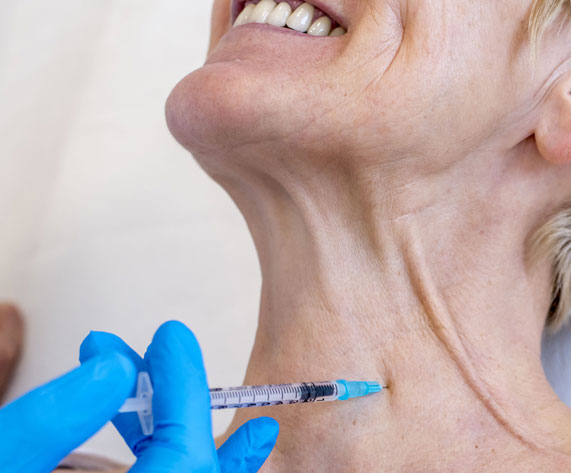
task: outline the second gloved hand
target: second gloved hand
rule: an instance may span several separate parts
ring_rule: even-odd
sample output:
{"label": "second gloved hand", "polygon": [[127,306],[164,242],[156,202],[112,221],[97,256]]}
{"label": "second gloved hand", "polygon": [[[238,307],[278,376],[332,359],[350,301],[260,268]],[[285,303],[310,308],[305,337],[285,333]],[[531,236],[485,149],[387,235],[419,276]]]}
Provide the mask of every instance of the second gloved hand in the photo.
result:
{"label": "second gloved hand", "polygon": [[254,473],[258,471],[273,449],[280,428],[274,419],[263,417],[252,420],[240,427],[217,452],[215,447],[211,425],[210,397],[199,344],[191,331],[180,322],[167,322],[158,329],[143,359],[120,339],[114,335],[102,332],[92,332],[83,342],[80,352],[80,359],[82,363],[94,356],[111,351],[121,352],[133,360],[138,370],[149,372],[154,386],[153,404],[154,432],[152,436],[144,436],[136,413],[119,414],[112,421],[138,459],[131,469],[130,473],[168,473],[191,472]]}

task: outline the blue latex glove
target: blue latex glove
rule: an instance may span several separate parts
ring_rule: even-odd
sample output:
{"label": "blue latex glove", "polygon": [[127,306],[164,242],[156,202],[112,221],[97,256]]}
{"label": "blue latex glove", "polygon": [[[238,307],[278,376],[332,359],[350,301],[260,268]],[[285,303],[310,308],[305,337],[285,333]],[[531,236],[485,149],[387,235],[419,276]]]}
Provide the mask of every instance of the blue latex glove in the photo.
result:
{"label": "blue latex glove", "polygon": [[138,417],[135,413],[118,414],[112,421],[138,459],[129,473],[184,473],[199,472],[250,473],[257,472],[271,452],[276,442],[279,426],[274,419],[264,417],[252,420],[240,427],[217,452],[212,434],[209,390],[199,345],[193,333],[180,322],[167,322],[158,329],[143,359],[119,338],[105,332],[92,332],[83,342],[80,352],[80,360],[84,362],[94,356],[111,351],[121,352],[131,358],[139,371],[148,371],[151,377],[154,391],[153,400],[154,432],[152,436],[143,436]]}
{"label": "blue latex glove", "polygon": [[64,457],[98,431],[107,421],[111,419],[132,391],[136,381],[136,371],[131,360],[121,354],[110,352],[93,358],[87,363],[65,375],[27,394],[0,410],[0,473],[50,473]]}

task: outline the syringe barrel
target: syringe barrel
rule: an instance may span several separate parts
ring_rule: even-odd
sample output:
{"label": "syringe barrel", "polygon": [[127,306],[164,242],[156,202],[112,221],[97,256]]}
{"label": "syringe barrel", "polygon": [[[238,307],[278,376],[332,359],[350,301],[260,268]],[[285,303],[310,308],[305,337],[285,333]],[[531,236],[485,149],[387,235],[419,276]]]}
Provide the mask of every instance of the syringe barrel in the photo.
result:
{"label": "syringe barrel", "polygon": [[[211,408],[216,409],[252,407],[341,400],[364,396],[378,392],[383,388],[377,381],[348,381],[342,379],[334,381],[330,381],[286,384],[254,386],[245,386],[226,388],[210,388]],[[148,372],[140,372],[138,376],[137,397],[128,399],[118,412],[124,413],[137,411],[144,435],[151,435],[154,430],[153,414],[152,409],[153,388]]]}
{"label": "syringe barrel", "polygon": [[215,388],[210,390],[211,404],[211,409],[217,409],[266,406],[274,405],[329,401],[337,400],[339,396],[338,384],[334,381],[324,381],[322,382],[300,383],[254,386],[244,386],[229,388]]}

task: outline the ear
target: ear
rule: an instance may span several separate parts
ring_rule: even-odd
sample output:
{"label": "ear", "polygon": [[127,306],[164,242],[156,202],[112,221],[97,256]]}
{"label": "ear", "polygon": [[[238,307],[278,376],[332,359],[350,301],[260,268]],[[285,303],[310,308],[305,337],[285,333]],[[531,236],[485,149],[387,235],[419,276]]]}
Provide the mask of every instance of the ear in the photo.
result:
{"label": "ear", "polygon": [[539,152],[544,159],[554,164],[566,164],[571,163],[571,71],[560,78],[558,83],[550,90],[541,107],[539,123],[535,133],[536,142]]}

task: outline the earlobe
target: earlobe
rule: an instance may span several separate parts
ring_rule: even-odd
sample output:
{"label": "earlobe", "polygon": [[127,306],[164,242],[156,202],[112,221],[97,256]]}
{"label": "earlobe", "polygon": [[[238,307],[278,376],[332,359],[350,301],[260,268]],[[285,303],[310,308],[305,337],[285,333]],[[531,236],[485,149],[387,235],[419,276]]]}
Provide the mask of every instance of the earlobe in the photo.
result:
{"label": "earlobe", "polygon": [[547,161],[554,164],[567,164],[571,163],[571,73],[563,77],[557,85],[550,90],[541,110],[539,123],[535,133],[536,143],[540,154]]}

